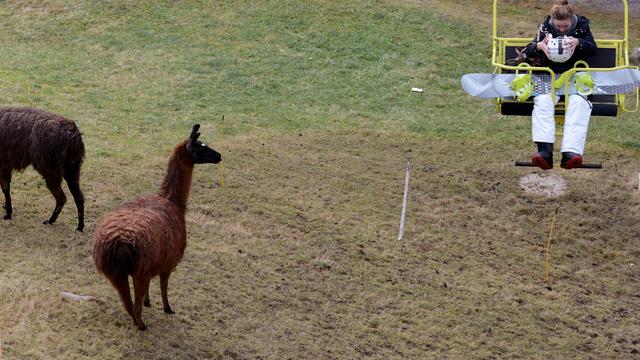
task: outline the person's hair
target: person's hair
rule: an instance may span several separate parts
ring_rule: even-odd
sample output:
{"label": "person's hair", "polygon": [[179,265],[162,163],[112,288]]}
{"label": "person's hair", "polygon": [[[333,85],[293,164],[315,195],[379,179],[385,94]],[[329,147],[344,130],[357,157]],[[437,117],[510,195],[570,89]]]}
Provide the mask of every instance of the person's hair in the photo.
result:
{"label": "person's hair", "polygon": [[571,18],[574,14],[573,10],[569,4],[568,0],[555,0],[555,5],[551,9],[550,14],[552,19],[557,20],[566,20]]}

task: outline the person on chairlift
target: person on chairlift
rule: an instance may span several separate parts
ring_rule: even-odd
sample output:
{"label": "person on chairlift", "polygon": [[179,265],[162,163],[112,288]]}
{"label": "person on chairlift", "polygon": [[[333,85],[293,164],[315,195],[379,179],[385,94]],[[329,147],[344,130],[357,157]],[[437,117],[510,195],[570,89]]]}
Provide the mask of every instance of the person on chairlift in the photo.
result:
{"label": "person on chairlift", "polygon": [[[569,4],[567,0],[555,0],[555,4],[551,7],[550,13],[539,27],[536,37],[525,49],[528,58],[540,58],[541,66],[551,68],[556,75],[560,74],[572,68],[576,62],[596,52],[597,46],[589,27],[589,20],[575,13]],[[586,97],[579,94],[568,95],[568,108],[566,109],[563,136],[561,147],[561,168],[572,169],[581,166],[592,108],[592,104]],[[553,148],[555,141],[555,125],[554,112],[558,97],[550,94],[542,94],[534,97],[534,106],[532,114],[532,137],[539,150],[532,155],[532,162],[538,167],[545,170],[553,168]]]}

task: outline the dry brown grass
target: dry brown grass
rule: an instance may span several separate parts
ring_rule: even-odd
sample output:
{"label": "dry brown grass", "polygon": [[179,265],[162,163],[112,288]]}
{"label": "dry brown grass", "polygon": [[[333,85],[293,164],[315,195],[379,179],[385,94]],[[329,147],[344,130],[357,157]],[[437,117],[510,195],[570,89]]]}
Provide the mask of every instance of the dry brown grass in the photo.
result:
{"label": "dry brown grass", "polygon": [[[556,200],[527,197],[517,184],[517,178],[529,171],[509,166],[516,149],[503,148],[497,153],[484,144],[443,142],[434,148],[432,140],[401,133],[366,131],[341,131],[332,133],[305,132],[291,135],[247,135],[228,139],[226,187],[218,188],[218,170],[208,165],[197,168],[188,218],[189,242],[185,258],[172,278],[169,290],[176,316],[161,312],[157,282],[152,283],[152,308],[144,313],[149,332],[137,332],[108,282],[95,272],[90,256],[91,236],[97,217],[122,199],[158,186],[165,160],[160,156],[152,158],[146,170],[120,174],[114,184],[98,182],[98,169],[90,166],[84,176],[89,203],[86,235],[74,233],[73,211],[66,208],[56,226],[41,226],[38,221],[49,213],[50,198],[30,171],[20,176],[15,187],[15,220],[2,223],[0,305],[6,358],[295,359],[398,358],[626,358],[640,351],[638,323],[638,282],[637,215],[640,204],[636,181],[640,160],[628,153],[610,158],[606,151],[594,150],[608,166],[601,172],[559,172],[570,182],[569,194]],[[404,162],[410,158],[413,166],[405,240],[396,241],[402,193]],[[545,243],[552,212],[560,205],[552,251],[551,282],[543,283]],[[105,303],[71,303],[63,300],[60,291],[97,296]]]}

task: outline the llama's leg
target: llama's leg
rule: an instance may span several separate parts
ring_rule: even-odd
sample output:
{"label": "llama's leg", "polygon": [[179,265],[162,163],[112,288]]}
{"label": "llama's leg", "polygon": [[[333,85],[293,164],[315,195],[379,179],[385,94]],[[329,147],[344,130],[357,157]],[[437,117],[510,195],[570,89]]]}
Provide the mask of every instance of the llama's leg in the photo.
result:
{"label": "llama's leg", "polygon": [[65,172],[64,177],[75,202],[78,214],[78,225],[77,230],[82,232],[84,227],[84,197],[79,185],[80,171],[80,164],[73,164],[75,165],[65,166]]}
{"label": "llama's leg", "polygon": [[168,296],[167,292],[169,277],[170,277],[170,273],[165,273],[167,274],[160,274],[161,292],[162,299],[164,311],[166,313],[173,314],[175,313],[171,308],[168,301]]}
{"label": "llama's leg", "polygon": [[45,224],[53,224],[56,220],[66,202],[66,197],[63,191],[61,186],[62,178],[59,176],[54,176],[50,177],[46,177],[46,183],[48,188],[54,197],[56,201],[56,205],[50,219],[43,222]]}
{"label": "llama's leg", "polygon": [[130,293],[129,283],[128,280],[128,276],[117,278],[109,278],[109,279],[118,292],[126,310],[129,314],[135,321],[135,317],[133,311],[133,305]]}
{"label": "llama's leg", "polygon": [[0,186],[4,195],[5,203],[3,207],[5,211],[4,219],[6,220],[11,219],[12,213],[12,208],[10,191],[11,173],[10,171],[2,171],[0,174]]}
{"label": "llama's leg", "polygon": [[135,298],[133,310],[134,310],[134,320],[139,330],[143,331],[147,328],[143,321],[141,316],[142,312],[142,305],[145,294],[148,292],[149,282],[150,284],[150,278],[134,278],[134,286]]}
{"label": "llama's leg", "polygon": [[151,306],[150,301],[148,289],[144,297],[143,305],[146,307],[150,307]]}

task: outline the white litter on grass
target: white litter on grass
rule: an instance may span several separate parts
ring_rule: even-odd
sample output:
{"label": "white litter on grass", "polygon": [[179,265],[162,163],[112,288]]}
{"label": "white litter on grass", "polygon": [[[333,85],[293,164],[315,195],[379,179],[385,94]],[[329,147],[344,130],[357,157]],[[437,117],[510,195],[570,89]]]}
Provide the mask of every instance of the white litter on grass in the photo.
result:
{"label": "white litter on grass", "polygon": [[536,173],[532,173],[521,178],[519,182],[520,187],[528,194],[549,197],[557,197],[565,194],[568,187],[566,180],[562,176],[551,174],[551,175]]}
{"label": "white litter on grass", "polygon": [[93,301],[100,302],[99,300],[94,297],[90,296],[78,295],[72,293],[66,292],[61,292],[62,297],[67,300],[76,302]]}
{"label": "white litter on grass", "polygon": [[412,92],[421,93],[423,92],[423,89],[421,88],[413,87],[411,90]]}

